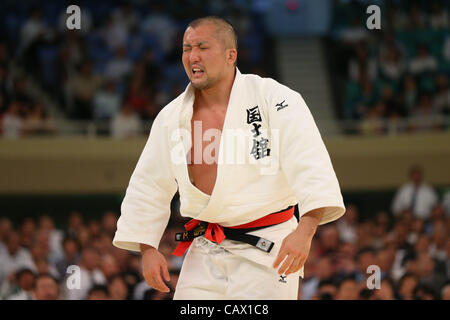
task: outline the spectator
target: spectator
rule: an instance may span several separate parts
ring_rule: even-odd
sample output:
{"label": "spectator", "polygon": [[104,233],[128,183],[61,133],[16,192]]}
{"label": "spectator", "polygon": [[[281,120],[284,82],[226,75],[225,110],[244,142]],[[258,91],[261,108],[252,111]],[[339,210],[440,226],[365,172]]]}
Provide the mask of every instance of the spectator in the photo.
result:
{"label": "spectator", "polygon": [[368,272],[369,265],[370,266],[376,265],[376,257],[377,255],[375,250],[371,247],[363,247],[356,253],[355,260],[356,269],[355,276],[355,280],[359,283],[366,283],[367,277],[371,275]]}
{"label": "spectator", "polygon": [[356,227],[358,223],[358,219],[359,215],[357,207],[351,204],[346,206],[346,213],[342,218],[337,221],[337,225],[339,232],[341,242],[345,242],[356,243]]}
{"label": "spectator", "polygon": [[43,231],[48,233],[49,239],[49,243],[50,253],[49,258],[52,263],[56,262],[60,258],[62,257],[63,253],[62,244],[64,236],[63,232],[60,230],[55,228],[54,222],[52,218],[48,215],[42,215],[39,219],[39,230]]}
{"label": "spectator", "polygon": [[19,113],[20,111],[20,106],[17,101],[12,101],[8,107],[6,112],[2,120],[2,125],[3,137],[8,138],[18,138],[23,135],[24,129],[24,122]]}
{"label": "spectator", "polygon": [[67,268],[71,265],[78,265],[80,259],[79,246],[77,239],[71,236],[67,236],[62,240],[63,253],[61,257],[56,261],[55,265],[58,271],[61,276],[65,275],[67,272]]}
{"label": "spectator", "polygon": [[445,74],[441,74],[436,77],[436,91],[435,95],[433,99],[433,108],[437,114],[450,115],[450,88],[448,82],[448,76],[444,75]]}
{"label": "spectator", "polygon": [[448,29],[450,26],[449,21],[450,17],[449,16],[448,11],[443,9],[441,3],[438,1],[433,1],[431,3],[431,7],[430,18],[429,20],[431,28],[436,29]]}
{"label": "spectator", "polygon": [[359,294],[358,285],[356,281],[352,276],[348,276],[342,280],[341,281],[337,290],[335,298],[337,300],[358,300],[359,298]]}
{"label": "spectator", "polygon": [[41,274],[37,276],[35,283],[34,296],[35,300],[59,300],[59,285],[56,279],[51,276],[52,275],[46,274]]}
{"label": "spectator", "polygon": [[109,79],[116,80],[114,81],[119,81],[125,78],[131,72],[132,66],[131,62],[126,55],[126,51],[125,47],[119,47],[116,51],[115,57],[111,60],[109,62],[106,67],[105,76]]}
{"label": "spectator", "polygon": [[418,103],[412,115],[412,120],[413,120],[411,129],[419,131],[423,131],[440,130],[442,126],[442,119],[433,107],[431,98],[431,94],[424,93],[420,95]]}
{"label": "spectator", "polygon": [[113,19],[112,16],[108,16],[106,23],[102,29],[101,34],[109,50],[113,52],[118,49],[126,46],[129,39],[129,32],[127,26],[124,21],[117,19]]}
{"label": "spectator", "polygon": [[116,275],[108,280],[108,290],[110,293],[110,299],[113,300],[126,300],[128,296],[128,288],[124,280],[120,275]]}
{"label": "spectator", "polygon": [[414,111],[414,109],[416,106],[418,98],[418,92],[417,85],[415,79],[412,75],[408,74],[403,78],[402,85],[402,99],[404,104],[405,110],[407,115],[411,115]]}
{"label": "spectator", "polygon": [[94,285],[89,291],[88,293],[87,300],[109,300],[109,294],[108,289],[106,285]]}
{"label": "spectator", "polygon": [[93,111],[93,99],[95,94],[97,90],[100,86],[102,81],[100,77],[92,71],[92,65],[90,61],[86,61],[82,63],[80,69],[80,73],[75,76],[72,80],[72,82],[69,87],[70,93],[73,98],[74,106],[74,110],[72,110],[72,116],[76,119],[91,119]]}
{"label": "spectator", "polygon": [[55,124],[54,126],[53,120],[47,113],[42,103],[37,102],[33,105],[23,124],[24,130],[25,135],[31,135],[35,136],[40,135],[46,135],[54,133],[55,129]]}
{"label": "spectator", "polygon": [[414,290],[418,284],[418,278],[415,276],[411,274],[405,274],[399,281],[398,286],[398,290],[399,298],[402,300],[413,300],[414,298]]}
{"label": "spectator", "polygon": [[333,300],[338,290],[336,284],[331,280],[323,280],[318,284],[318,288],[316,293],[313,297],[312,299],[315,300]]}
{"label": "spectator", "polygon": [[132,109],[130,105],[124,104],[121,110],[112,120],[111,125],[111,129],[112,137],[121,139],[126,138],[130,138],[138,136],[141,129],[141,124],[140,120],[138,116]]}
{"label": "spectator", "polygon": [[405,70],[405,64],[401,59],[400,52],[394,47],[390,47],[382,58],[380,65],[380,70],[382,75],[388,80],[395,82],[400,80]]}
{"label": "spectator", "polygon": [[380,284],[380,288],[378,289],[373,290],[373,295],[375,300],[395,300],[396,295],[393,280],[387,277],[382,279]]}
{"label": "spectator", "polygon": [[120,273],[120,269],[118,264],[117,261],[113,255],[109,254],[103,254],[101,258],[100,269],[105,278],[109,281],[111,279],[115,276]]}
{"label": "spectator", "polygon": [[121,103],[121,97],[117,90],[117,85],[115,81],[111,79],[109,79],[104,82],[103,88],[96,92],[94,99],[94,118],[100,120],[110,120],[119,111]]}
{"label": "spectator", "polygon": [[7,240],[9,236],[13,230],[11,220],[7,218],[3,217],[0,217],[0,256],[3,254],[6,249],[7,251],[6,246]]}
{"label": "spectator", "polygon": [[79,300],[87,298],[88,292],[94,285],[99,284],[103,285],[106,284],[106,280],[103,274],[99,269],[100,264],[100,260],[99,253],[93,248],[88,247],[83,249],[82,254],[80,266],[80,289],[69,289],[65,290],[65,295],[66,299],[71,300]]}
{"label": "spectator", "polygon": [[32,270],[36,270],[34,263],[28,250],[20,246],[20,238],[18,232],[11,232],[6,240],[6,250],[3,251],[0,257],[0,284],[3,284],[0,288],[0,297],[8,296],[11,292],[15,272],[22,268],[27,268]]}
{"label": "spectator", "polygon": [[421,74],[427,72],[433,72],[437,70],[438,65],[436,59],[431,55],[429,53],[428,47],[424,44],[422,44],[417,47],[417,55],[410,61],[409,70],[413,75]]}
{"label": "spectator", "polygon": [[426,219],[430,217],[432,208],[438,202],[438,197],[433,188],[424,182],[424,175],[423,168],[417,165],[413,165],[409,170],[409,181],[398,189],[392,203],[392,212],[397,216],[403,211],[409,209],[413,212],[414,216],[422,219]]}
{"label": "spectator", "polygon": [[440,293],[442,301],[443,300],[450,300],[450,284],[448,281],[442,288]]}
{"label": "spectator", "polygon": [[314,274],[311,278],[305,280],[302,286],[302,300],[309,300],[315,295],[318,288],[320,282],[331,278],[333,274],[333,267],[331,259],[327,256],[322,256],[324,257],[319,258],[318,262],[317,262]]}
{"label": "spectator", "polygon": [[34,287],[35,280],[35,276],[33,272],[29,269],[21,269],[17,271],[15,276],[16,282],[17,287],[14,293],[13,293],[6,298],[9,300],[32,300],[32,294]]}
{"label": "spectator", "polygon": [[175,22],[163,11],[163,7],[159,4],[155,4],[152,8],[151,12],[144,18],[141,24],[141,29],[144,33],[152,36],[157,38],[161,47],[165,52],[169,52],[172,48],[174,44],[173,39],[177,31]]}

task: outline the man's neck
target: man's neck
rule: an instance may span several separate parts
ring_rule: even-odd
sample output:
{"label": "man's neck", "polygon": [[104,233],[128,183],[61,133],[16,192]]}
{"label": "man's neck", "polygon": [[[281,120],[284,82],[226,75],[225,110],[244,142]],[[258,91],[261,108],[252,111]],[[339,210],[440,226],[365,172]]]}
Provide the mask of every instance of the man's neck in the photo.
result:
{"label": "man's neck", "polygon": [[207,107],[207,108],[212,107],[223,106],[227,107],[232,88],[235,78],[236,72],[236,68],[235,70],[217,84],[210,88],[199,90],[195,90],[195,99],[201,103],[201,105]]}

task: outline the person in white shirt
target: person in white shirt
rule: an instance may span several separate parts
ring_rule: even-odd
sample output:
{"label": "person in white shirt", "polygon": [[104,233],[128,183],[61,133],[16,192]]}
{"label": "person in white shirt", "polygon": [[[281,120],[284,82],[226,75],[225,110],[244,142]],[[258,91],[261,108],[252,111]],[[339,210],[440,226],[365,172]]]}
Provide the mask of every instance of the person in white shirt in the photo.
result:
{"label": "person in white shirt", "polygon": [[395,216],[399,216],[404,210],[411,210],[416,218],[427,219],[430,217],[433,208],[438,202],[438,195],[434,189],[423,181],[424,177],[423,168],[417,165],[413,165],[409,171],[409,179],[410,181],[400,187],[395,194],[391,207],[392,212]]}
{"label": "person in white shirt", "polygon": [[[87,299],[88,294],[90,289],[95,285],[106,285],[106,279],[99,267],[100,267],[100,256],[96,249],[89,247],[83,249],[79,272],[79,287],[77,286],[72,287],[66,286],[63,287],[64,296],[66,300],[80,300]],[[66,283],[71,274],[67,274],[67,278],[62,282]]]}
{"label": "person in white shirt", "polygon": [[20,246],[20,240],[19,235],[15,232],[11,232],[6,240],[6,250],[3,250],[0,255],[0,296],[4,297],[9,295],[12,288],[12,282],[15,272],[23,268],[31,269],[34,273],[36,271],[36,267],[31,256],[29,251],[27,249]]}
{"label": "person in white shirt", "polygon": [[[181,256],[188,247],[174,295],[174,299],[297,299],[299,281],[317,226],[336,220],[344,214],[345,210],[339,185],[329,156],[313,118],[301,95],[272,79],[242,73],[236,68],[237,50],[236,32],[229,23],[218,17],[204,17],[191,22],[184,33],[182,61],[190,82],[186,90],[163,109],[154,120],[149,138],[130,180],[122,206],[113,243],[117,247],[142,253],[143,275],[149,285],[158,291],[169,292],[169,288],[163,281],[170,281],[166,260],[158,247],[170,216],[170,203],[178,188],[181,203],[180,212],[182,216],[194,218],[185,226],[192,231],[176,235],[180,243],[174,253]],[[299,224],[293,215],[297,209]]]}
{"label": "person in white shirt", "polygon": [[141,121],[138,115],[133,110],[130,105],[124,104],[122,108],[111,120],[110,124],[112,137],[120,139],[126,138],[130,138],[138,136],[141,129]]}

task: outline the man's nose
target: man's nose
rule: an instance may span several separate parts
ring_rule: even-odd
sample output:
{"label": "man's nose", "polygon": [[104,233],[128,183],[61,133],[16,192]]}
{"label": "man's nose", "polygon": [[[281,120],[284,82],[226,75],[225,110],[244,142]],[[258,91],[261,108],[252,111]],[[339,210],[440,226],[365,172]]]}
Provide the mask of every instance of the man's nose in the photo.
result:
{"label": "man's nose", "polygon": [[191,51],[189,58],[191,63],[199,62],[200,61],[200,57],[199,50],[197,48],[193,48]]}

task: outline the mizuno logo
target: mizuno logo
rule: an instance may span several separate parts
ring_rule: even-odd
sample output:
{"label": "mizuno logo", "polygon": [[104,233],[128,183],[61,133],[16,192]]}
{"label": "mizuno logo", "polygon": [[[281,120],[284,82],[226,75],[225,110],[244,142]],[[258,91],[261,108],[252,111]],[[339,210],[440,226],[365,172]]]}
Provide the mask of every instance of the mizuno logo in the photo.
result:
{"label": "mizuno logo", "polygon": [[286,283],[287,283],[286,278],[288,277],[285,275],[280,275],[280,277],[279,282]]}
{"label": "mizuno logo", "polygon": [[285,104],[284,106],[285,100],[282,101],[282,102],[275,105],[276,108],[277,106],[277,111],[278,111],[288,106],[288,104]]}

